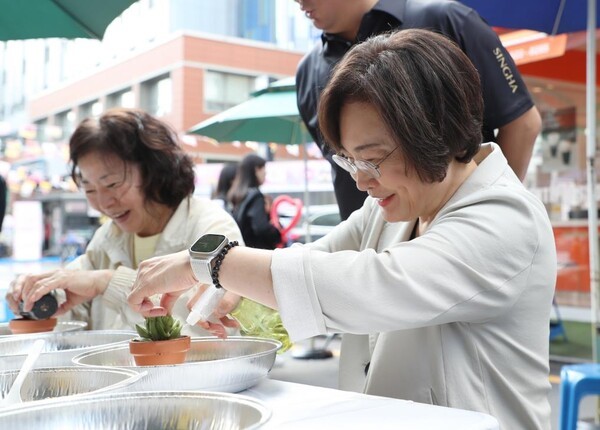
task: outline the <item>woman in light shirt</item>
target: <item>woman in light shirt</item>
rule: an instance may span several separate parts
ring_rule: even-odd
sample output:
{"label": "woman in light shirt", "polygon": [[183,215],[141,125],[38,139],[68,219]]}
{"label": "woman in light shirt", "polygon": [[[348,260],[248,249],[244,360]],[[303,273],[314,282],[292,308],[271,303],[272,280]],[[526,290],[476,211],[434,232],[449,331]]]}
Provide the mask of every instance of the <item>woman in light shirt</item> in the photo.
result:
{"label": "woman in light shirt", "polygon": [[[85,119],[75,130],[70,140],[70,155],[73,179],[85,194],[90,206],[107,217],[108,221],[98,228],[83,254],[63,268],[39,274],[22,275],[13,282],[6,297],[12,310],[18,313],[18,302],[24,300],[24,310],[30,309],[35,301],[48,292],[56,290],[60,298],[59,314],[70,313],[64,317],[87,321],[90,329],[132,329],[144,320],[139,314],[131,311],[127,305],[126,298],[136,277],[139,264],[146,259],[188,249],[198,237],[207,232],[217,231],[243,243],[242,235],[234,219],[216,202],[194,198],[194,166],[192,160],[182,149],[173,130],[164,122],[141,110],[116,108],[109,110],[97,119]],[[234,312],[240,299],[237,295],[229,293],[222,304],[222,324],[231,328],[230,333],[236,330],[237,324],[224,315],[231,312],[244,321],[243,312],[252,313],[249,324],[264,312],[251,303],[242,302],[241,312]],[[169,312],[184,322],[189,312],[187,303],[196,294],[198,286],[194,286],[188,293],[169,304]],[[199,326],[187,327],[183,328],[186,334],[204,335],[211,334]],[[224,326],[217,326],[211,333],[222,336],[226,334]]]}

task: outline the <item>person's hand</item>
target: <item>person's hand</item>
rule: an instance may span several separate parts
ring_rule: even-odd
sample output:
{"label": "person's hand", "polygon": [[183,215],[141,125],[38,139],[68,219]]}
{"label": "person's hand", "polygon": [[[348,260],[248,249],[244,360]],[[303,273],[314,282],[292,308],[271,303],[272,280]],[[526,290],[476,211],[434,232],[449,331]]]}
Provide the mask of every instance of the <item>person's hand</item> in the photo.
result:
{"label": "person's hand", "polygon": [[7,300],[11,309],[15,314],[19,314],[18,303],[23,300],[23,311],[30,311],[36,301],[46,294],[57,289],[65,290],[66,300],[59,305],[56,315],[61,315],[78,305],[104,293],[112,276],[112,270],[71,270],[59,269],[39,274],[19,275],[11,284],[7,296]]}
{"label": "person's hand", "polygon": [[25,275],[18,275],[10,284],[5,296],[5,299],[9,307],[14,314],[17,315],[19,314],[19,309],[18,305],[21,300],[22,279]]}
{"label": "person's hand", "polygon": [[[145,316],[162,316],[168,314],[179,296],[197,284],[191,268],[188,251],[182,251],[177,253],[152,258],[144,261],[139,265],[137,277],[128,296],[128,303],[131,309]],[[156,294],[161,294],[160,304],[156,307],[150,298]]]}
{"label": "person's hand", "polygon": [[[230,292],[226,292],[224,296],[219,303],[217,307],[213,312],[211,321],[199,321],[196,325],[212,333],[213,335],[223,339],[227,338],[227,334],[226,327],[235,328],[239,328],[239,323],[233,318],[228,315],[231,312],[237,307],[242,297]],[[197,292],[187,301],[187,306],[190,311],[192,307],[208,287],[205,285],[199,285]]]}

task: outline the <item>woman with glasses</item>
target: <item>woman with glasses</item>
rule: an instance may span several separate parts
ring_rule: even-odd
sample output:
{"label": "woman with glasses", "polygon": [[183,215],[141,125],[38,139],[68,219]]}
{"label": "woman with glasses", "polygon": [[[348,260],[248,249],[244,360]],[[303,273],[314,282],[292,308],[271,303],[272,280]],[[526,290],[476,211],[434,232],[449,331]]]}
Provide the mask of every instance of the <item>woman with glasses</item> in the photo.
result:
{"label": "woman with glasses", "polygon": [[[482,99],[477,71],[458,47],[443,36],[423,30],[408,30],[372,38],[354,47],[338,65],[320,100],[319,121],[324,138],[337,153],[336,162],[352,174],[358,188],[370,194],[363,207],[323,238],[311,244],[272,251],[235,247],[225,254],[212,274],[221,287],[278,309],[293,340],[331,332],[345,332],[340,359],[340,388],[487,413],[497,418],[502,429],[550,429],[548,349],[549,319],[556,273],[556,256],[551,226],[544,205],[523,187],[496,143],[481,143]],[[143,262],[129,298],[130,307],[143,313],[161,315],[165,310],[147,300],[154,294],[169,293],[193,285],[195,273],[185,252]]]}
{"label": "woman with glasses", "polygon": [[[186,249],[203,233],[216,231],[231,236],[234,240],[243,241],[235,220],[214,202],[194,198],[194,166],[192,160],[182,149],[173,130],[165,123],[141,110],[127,109],[107,110],[99,119],[86,119],[75,130],[70,140],[70,158],[72,166],[71,177],[85,194],[90,206],[109,219],[95,233],[84,253],[62,269],[39,274],[31,274],[18,277],[12,284],[7,294],[7,300],[12,310],[17,314],[19,301],[24,300],[24,310],[29,310],[35,301],[50,291],[63,289],[65,296],[58,313],[72,312],[72,318],[86,320],[92,329],[132,329],[143,319],[127,307],[126,298],[135,279],[140,262],[150,257],[167,254]],[[170,311],[182,321],[188,316],[187,301],[196,291],[191,289],[187,295],[169,305]],[[231,311],[240,298],[231,293],[223,304],[225,313]],[[194,327],[190,334],[208,334],[201,327]],[[225,324],[234,325],[228,320],[224,320]]]}

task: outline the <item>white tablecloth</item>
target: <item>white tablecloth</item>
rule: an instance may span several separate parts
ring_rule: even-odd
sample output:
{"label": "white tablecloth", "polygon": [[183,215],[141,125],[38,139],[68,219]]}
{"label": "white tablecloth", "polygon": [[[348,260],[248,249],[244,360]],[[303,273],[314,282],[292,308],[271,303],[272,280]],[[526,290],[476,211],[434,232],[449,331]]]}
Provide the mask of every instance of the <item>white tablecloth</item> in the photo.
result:
{"label": "white tablecloth", "polygon": [[239,393],[260,400],[272,409],[272,416],[264,429],[307,429],[311,430],[328,429],[355,429],[452,430],[499,430],[499,424],[495,418],[482,413],[422,404],[409,401],[367,395],[301,384],[265,379],[254,387]]}

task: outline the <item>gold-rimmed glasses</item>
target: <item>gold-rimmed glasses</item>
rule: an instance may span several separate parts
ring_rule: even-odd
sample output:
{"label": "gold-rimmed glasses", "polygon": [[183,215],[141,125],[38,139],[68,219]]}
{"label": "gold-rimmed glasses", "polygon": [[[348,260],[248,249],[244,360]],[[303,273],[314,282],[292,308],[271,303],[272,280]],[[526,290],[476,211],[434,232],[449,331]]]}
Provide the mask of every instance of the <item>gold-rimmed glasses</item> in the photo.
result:
{"label": "gold-rimmed glasses", "polygon": [[356,174],[360,171],[368,175],[373,178],[377,179],[381,177],[381,173],[379,168],[384,161],[395,151],[400,147],[396,145],[396,147],[375,164],[369,161],[361,160],[352,160],[342,155],[335,154],[332,157],[335,163],[349,173],[356,180]]}

